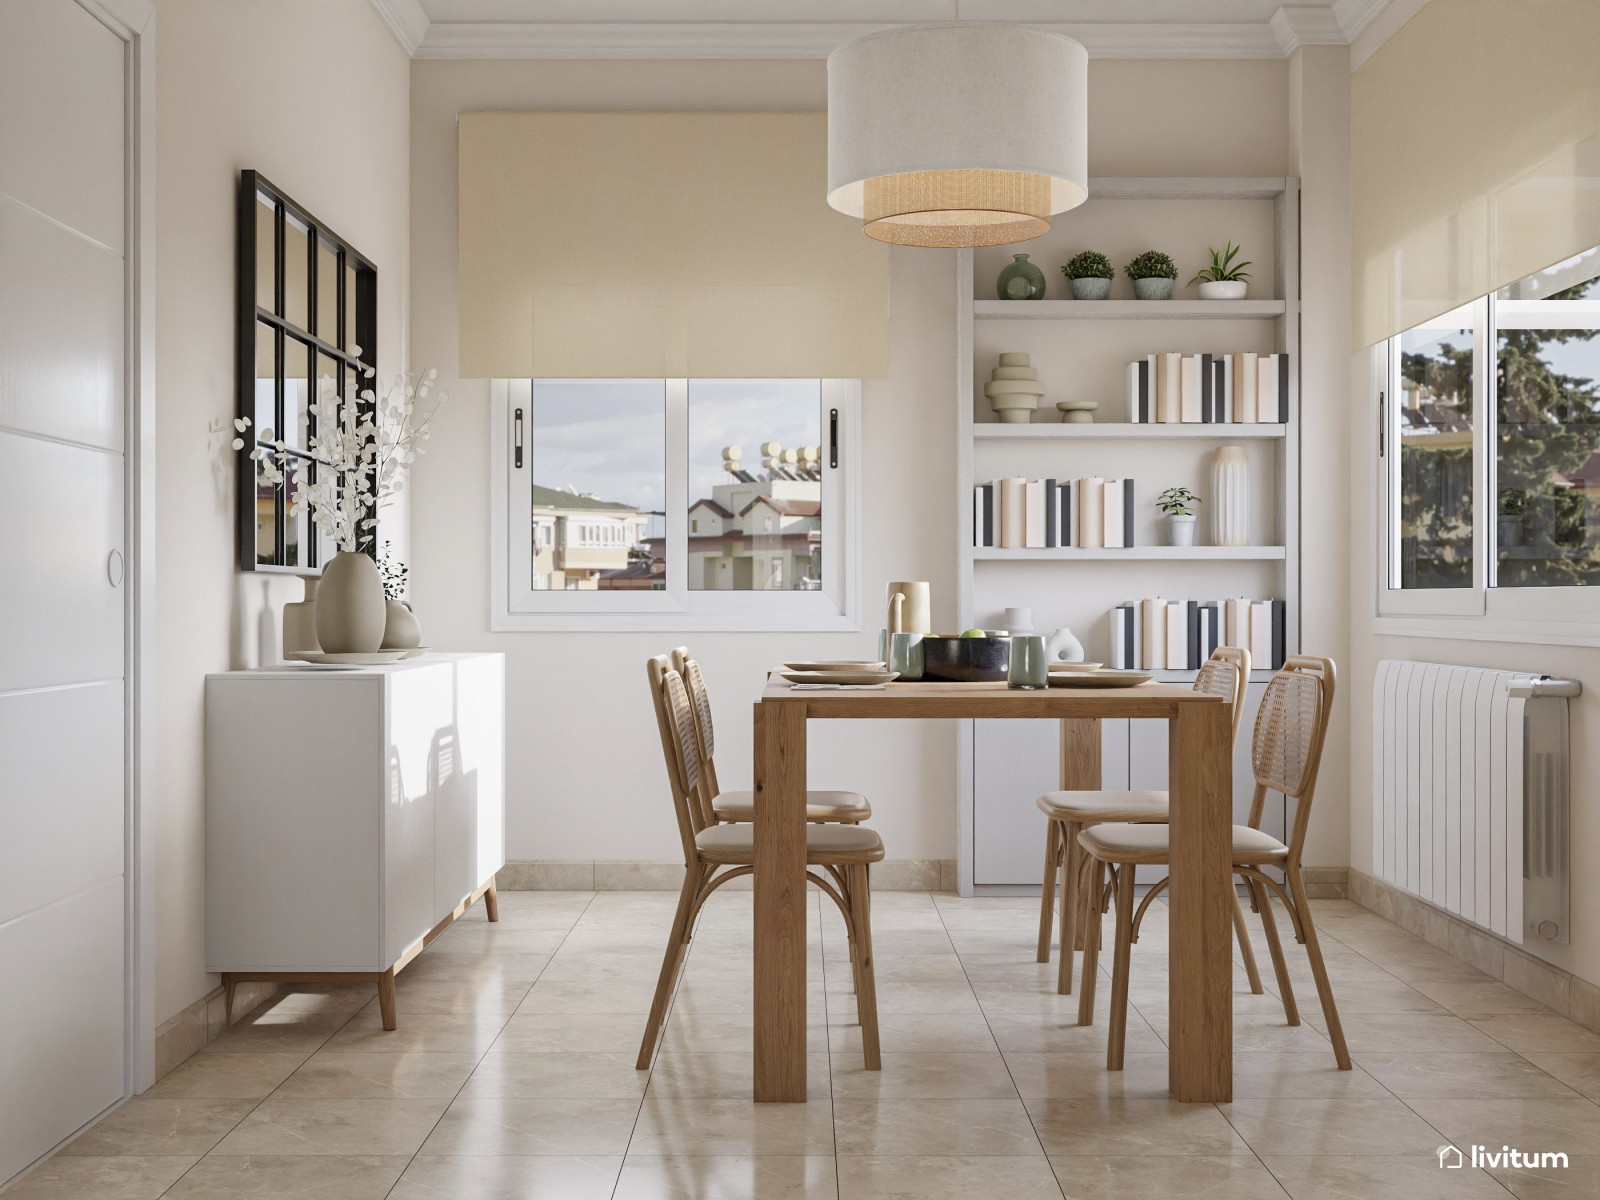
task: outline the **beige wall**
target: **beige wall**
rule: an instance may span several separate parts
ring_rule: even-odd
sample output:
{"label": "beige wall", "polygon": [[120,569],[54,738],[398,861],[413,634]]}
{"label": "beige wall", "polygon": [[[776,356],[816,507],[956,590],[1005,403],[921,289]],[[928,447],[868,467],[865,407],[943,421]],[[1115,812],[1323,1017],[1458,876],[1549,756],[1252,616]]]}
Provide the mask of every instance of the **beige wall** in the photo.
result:
{"label": "beige wall", "polygon": [[[445,379],[452,398],[413,484],[412,590],[430,645],[501,650],[508,654],[508,855],[520,859],[672,859],[678,854],[643,676],[643,658],[681,640],[670,634],[496,634],[488,632],[488,383]],[[1304,389],[1307,426],[1342,443],[1346,386],[1340,361],[1327,359],[1325,321],[1345,319],[1345,151],[1291,141],[1291,65],[1275,62],[1095,62],[1090,65],[1090,169],[1093,174],[1313,175],[1319,241],[1306,290],[1307,315],[1320,323],[1306,351],[1325,367]],[[824,104],[824,66],[819,62],[416,62],[412,66],[412,363],[452,376],[456,368],[455,113],[472,109],[807,109]],[[953,255],[897,248],[891,262],[891,373],[864,386],[863,571],[870,615],[887,579],[926,578],[934,584],[936,626],[954,618],[954,428]],[[814,726],[810,759],[814,786],[850,786],[870,794],[891,858],[955,856],[954,732],[933,723],[862,725]],[[870,650],[871,632],[857,635],[698,634],[692,642],[720,708],[719,769],[726,786],[748,786],[749,708],[763,674],[782,654],[858,656]],[[1323,509],[1309,582],[1334,596],[1307,605],[1306,645],[1344,658],[1346,549],[1337,512]],[[1347,823],[1342,753],[1333,756],[1314,828],[1311,862],[1343,864]],[[1320,57],[1295,85],[1311,98],[1308,132],[1340,137],[1340,122],[1327,123],[1321,105],[1346,102],[1338,64]],[[1306,494],[1319,504],[1345,493],[1344,457],[1319,453],[1307,470]]]}
{"label": "beige wall", "polygon": [[[166,1019],[215,986],[204,970],[203,675],[253,664],[264,582],[236,571],[231,456],[206,428],[234,414],[234,203],[239,169],[259,169],[373,259],[379,269],[379,352],[384,375],[400,370],[405,361],[408,248],[408,62],[366,0],[159,0],[157,11],[156,507],[156,897],[157,1021]],[[268,588],[275,604],[299,596],[298,584],[280,579]]]}

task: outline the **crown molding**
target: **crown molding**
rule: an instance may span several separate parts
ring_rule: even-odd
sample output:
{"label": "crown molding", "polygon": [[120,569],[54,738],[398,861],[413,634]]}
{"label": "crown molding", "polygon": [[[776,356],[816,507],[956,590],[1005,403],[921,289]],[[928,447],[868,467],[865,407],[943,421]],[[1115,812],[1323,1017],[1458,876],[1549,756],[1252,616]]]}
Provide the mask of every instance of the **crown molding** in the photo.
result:
{"label": "crown molding", "polygon": [[1268,22],[1283,56],[1289,56],[1302,45],[1344,45],[1348,40],[1337,20],[1332,7],[1281,6]]}
{"label": "crown molding", "polygon": [[430,27],[430,21],[419,0],[369,0],[389,31],[408,56],[415,57]]}
{"label": "crown molding", "polygon": [[1391,0],[1335,0],[1332,7],[1335,18],[1347,41],[1351,42],[1377,18],[1389,4]]}
{"label": "crown molding", "polygon": [[[845,22],[647,23],[621,22],[591,23],[437,23],[429,25],[412,55],[421,59],[822,59],[840,45],[859,36],[897,27],[894,23]],[[1127,59],[1280,59],[1286,52],[1272,26],[1264,23],[1139,24],[1135,23],[1029,23],[1033,27],[1064,34],[1082,42],[1092,58]],[[372,0],[381,8],[401,0]]]}

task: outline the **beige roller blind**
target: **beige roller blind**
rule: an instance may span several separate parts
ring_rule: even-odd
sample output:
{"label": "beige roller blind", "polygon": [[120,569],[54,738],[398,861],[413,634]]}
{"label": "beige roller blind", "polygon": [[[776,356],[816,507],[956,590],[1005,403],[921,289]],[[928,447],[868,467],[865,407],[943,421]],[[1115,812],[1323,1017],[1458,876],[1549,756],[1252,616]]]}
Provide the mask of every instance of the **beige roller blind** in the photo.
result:
{"label": "beige roller blind", "polygon": [[462,113],[459,120],[460,374],[465,377],[802,377],[865,378],[887,372],[888,251],[826,204],[826,119],[823,113],[488,113]]}
{"label": "beige roller blind", "polygon": [[1600,3],[1595,0],[1432,0],[1356,72],[1352,80],[1353,324],[1357,346],[1370,345],[1600,243]]}

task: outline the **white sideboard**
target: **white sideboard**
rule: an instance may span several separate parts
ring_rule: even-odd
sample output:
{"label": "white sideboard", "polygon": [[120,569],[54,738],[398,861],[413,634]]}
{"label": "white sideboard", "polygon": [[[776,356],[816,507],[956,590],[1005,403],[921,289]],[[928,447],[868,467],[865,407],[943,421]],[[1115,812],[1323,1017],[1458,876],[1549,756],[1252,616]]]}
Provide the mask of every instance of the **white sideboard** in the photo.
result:
{"label": "white sideboard", "polygon": [[221,973],[230,1004],[235,984],[244,980],[372,982],[377,985],[386,1028],[395,1028],[394,974],[480,896],[492,921],[498,917],[492,881],[504,862],[504,662],[501,654],[433,654],[393,665],[345,670],[287,667],[212,675],[206,680],[206,969]]}

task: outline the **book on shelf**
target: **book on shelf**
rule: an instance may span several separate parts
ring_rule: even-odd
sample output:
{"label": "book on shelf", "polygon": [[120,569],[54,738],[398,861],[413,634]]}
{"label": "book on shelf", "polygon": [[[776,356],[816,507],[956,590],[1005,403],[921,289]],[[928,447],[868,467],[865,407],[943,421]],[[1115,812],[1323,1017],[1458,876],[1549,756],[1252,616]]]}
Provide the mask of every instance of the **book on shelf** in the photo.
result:
{"label": "book on shelf", "polygon": [[1279,670],[1287,656],[1286,603],[1280,599],[1253,600],[1237,597],[1222,601],[1172,600],[1156,597],[1120,603],[1111,612],[1111,666],[1124,669],[1197,671],[1220,645],[1238,646],[1250,650],[1253,670]]}
{"label": "book on shelf", "polygon": [[1086,547],[1126,548],[1135,546],[1135,481],[1129,478],[1107,479],[1100,477],[1070,480],[1009,477],[973,487],[973,545],[979,548],[1051,549]]}
{"label": "book on shelf", "polygon": [[1290,389],[1290,357],[1287,353],[1259,354],[1252,352],[1184,355],[1165,351],[1130,363],[1127,374],[1127,418],[1130,423],[1287,423]]}

